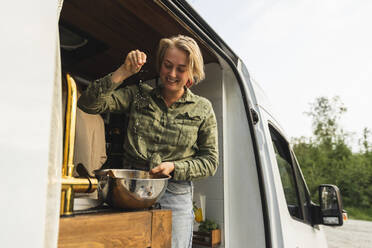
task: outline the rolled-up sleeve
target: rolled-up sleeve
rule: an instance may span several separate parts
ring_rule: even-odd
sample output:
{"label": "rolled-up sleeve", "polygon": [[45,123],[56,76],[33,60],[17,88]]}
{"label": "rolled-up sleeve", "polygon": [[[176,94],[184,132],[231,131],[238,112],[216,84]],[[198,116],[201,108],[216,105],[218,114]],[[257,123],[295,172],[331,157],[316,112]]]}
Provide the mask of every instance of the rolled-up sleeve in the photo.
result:
{"label": "rolled-up sleeve", "polygon": [[111,81],[111,74],[109,74],[102,78],[95,81],[89,85],[85,92],[83,92],[78,101],[78,105],[80,109],[87,113],[92,114],[98,114],[106,112],[123,113],[128,111],[134,95],[134,86],[130,86],[115,90],[119,84],[116,84]]}
{"label": "rolled-up sleeve", "polygon": [[173,179],[177,180],[191,180],[203,178],[209,176],[213,176],[217,170],[218,164],[218,137],[216,117],[211,104],[208,101],[206,117],[201,124],[199,128],[198,133],[197,141],[198,151],[193,158],[187,160],[179,161],[174,162],[175,167]]}

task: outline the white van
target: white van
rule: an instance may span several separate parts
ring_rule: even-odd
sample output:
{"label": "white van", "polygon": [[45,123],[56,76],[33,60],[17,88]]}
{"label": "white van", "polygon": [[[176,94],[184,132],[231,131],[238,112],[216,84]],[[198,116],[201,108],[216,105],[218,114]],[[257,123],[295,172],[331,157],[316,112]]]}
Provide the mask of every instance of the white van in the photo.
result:
{"label": "white van", "polygon": [[[1,68],[0,105],[4,113],[0,130],[1,166],[3,174],[1,185],[2,202],[1,207],[0,241],[1,247],[57,247],[60,215],[62,153],[63,137],[61,90],[61,70],[71,72],[80,82],[89,82],[110,72],[122,63],[125,54],[132,49],[139,49],[146,52],[149,57],[146,69],[142,76],[145,81],[156,81],[154,61],[155,49],[160,38],[183,33],[192,37],[200,44],[205,61],[206,79],[200,84],[193,87],[192,91],[209,99],[212,103],[218,122],[219,136],[220,165],[215,176],[195,182],[195,196],[202,194],[206,195],[207,218],[215,220],[222,229],[222,241],[219,247],[328,247],[321,225],[343,225],[341,195],[335,185],[323,185],[319,187],[319,206],[312,202],[298,163],[283,131],[272,115],[262,90],[250,77],[248,70],[239,58],[193,9],[185,0],[83,0],[35,1],[7,1],[0,9],[1,52],[0,61]],[[107,128],[110,122],[106,119]]]}

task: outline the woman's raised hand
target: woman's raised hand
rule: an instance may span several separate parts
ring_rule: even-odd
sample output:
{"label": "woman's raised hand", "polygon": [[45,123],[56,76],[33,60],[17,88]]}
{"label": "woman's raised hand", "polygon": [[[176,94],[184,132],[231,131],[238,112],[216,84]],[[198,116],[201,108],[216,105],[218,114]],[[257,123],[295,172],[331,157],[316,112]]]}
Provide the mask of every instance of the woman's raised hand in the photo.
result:
{"label": "woman's raised hand", "polygon": [[146,62],[146,59],[147,57],[145,53],[138,50],[132,50],[134,51],[129,52],[127,56],[123,65],[125,70],[131,73],[131,75],[132,75],[139,72],[142,67]]}
{"label": "woman's raised hand", "polygon": [[134,50],[130,52],[129,52],[123,64],[112,74],[111,79],[114,83],[120,83],[127,78],[137,73],[141,70],[142,67],[146,62],[147,57],[145,53],[138,50]]}

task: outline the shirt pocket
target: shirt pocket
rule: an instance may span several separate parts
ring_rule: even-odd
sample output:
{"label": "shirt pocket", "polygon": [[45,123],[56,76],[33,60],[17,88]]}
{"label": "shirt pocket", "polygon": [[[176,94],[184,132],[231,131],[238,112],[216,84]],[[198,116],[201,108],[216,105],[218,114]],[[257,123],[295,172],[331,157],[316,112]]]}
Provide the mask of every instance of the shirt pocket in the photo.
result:
{"label": "shirt pocket", "polygon": [[176,116],[174,120],[175,124],[179,129],[180,131],[178,139],[177,145],[182,146],[189,147],[195,144],[197,140],[198,132],[202,119],[202,117],[201,113],[188,111],[188,112],[181,113],[177,115]]}

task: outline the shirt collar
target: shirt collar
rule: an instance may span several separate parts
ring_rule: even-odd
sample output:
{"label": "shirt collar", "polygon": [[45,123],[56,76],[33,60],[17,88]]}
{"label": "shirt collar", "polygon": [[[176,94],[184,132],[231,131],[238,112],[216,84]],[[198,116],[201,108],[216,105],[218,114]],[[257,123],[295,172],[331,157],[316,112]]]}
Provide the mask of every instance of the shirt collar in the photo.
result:
{"label": "shirt collar", "polygon": [[[194,93],[192,93],[190,89],[186,87],[183,88],[185,89],[184,93],[181,98],[176,101],[179,103],[195,103],[196,101],[196,97]],[[160,83],[159,86],[154,89],[154,93],[157,98],[162,99],[163,97],[161,93],[161,89],[162,87]]]}

